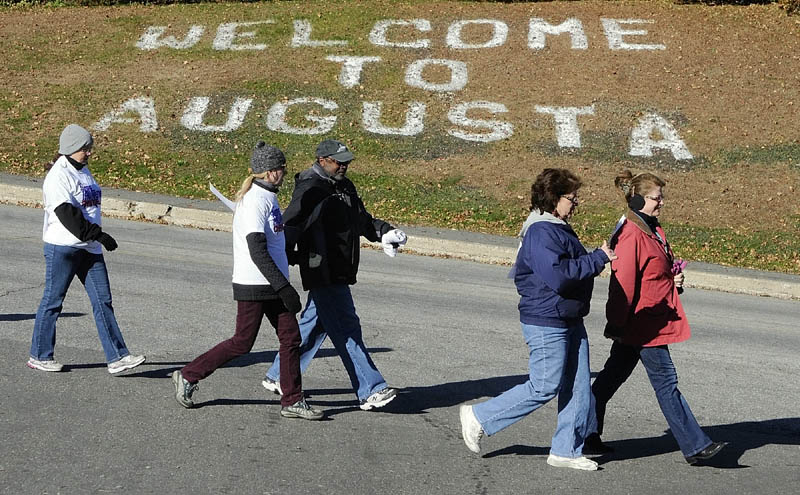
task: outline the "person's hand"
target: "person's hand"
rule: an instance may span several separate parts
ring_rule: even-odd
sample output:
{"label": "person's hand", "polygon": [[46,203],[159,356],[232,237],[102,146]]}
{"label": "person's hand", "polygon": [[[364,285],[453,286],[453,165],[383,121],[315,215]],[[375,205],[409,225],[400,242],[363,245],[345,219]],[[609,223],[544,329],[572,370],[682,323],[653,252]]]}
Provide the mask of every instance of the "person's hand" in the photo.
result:
{"label": "person's hand", "polygon": [[103,231],[98,237],[97,240],[104,246],[106,250],[110,252],[115,250],[118,246],[117,242],[115,241],[113,237]]}
{"label": "person's hand", "polygon": [[623,330],[617,327],[613,326],[607,322],[604,331],[604,337],[605,337],[614,341],[621,341],[621,337],[623,333]]}
{"label": "person's hand", "polygon": [[292,285],[286,285],[277,292],[281,300],[288,311],[293,314],[297,314],[302,308],[302,306],[299,295]]}
{"label": "person's hand", "polygon": [[682,272],[674,276],[674,282],[676,287],[680,289],[681,287],[682,289],[684,284],[685,278],[685,274]]}
{"label": "person's hand", "polygon": [[385,233],[381,238],[381,243],[385,254],[391,257],[395,257],[397,253],[399,246],[406,244],[407,240],[406,234],[402,230],[394,229]]}
{"label": "person's hand", "polygon": [[601,247],[600,248],[607,256],[609,260],[609,261],[613,261],[619,258],[617,256],[615,253],[608,245],[607,241],[604,241]]}

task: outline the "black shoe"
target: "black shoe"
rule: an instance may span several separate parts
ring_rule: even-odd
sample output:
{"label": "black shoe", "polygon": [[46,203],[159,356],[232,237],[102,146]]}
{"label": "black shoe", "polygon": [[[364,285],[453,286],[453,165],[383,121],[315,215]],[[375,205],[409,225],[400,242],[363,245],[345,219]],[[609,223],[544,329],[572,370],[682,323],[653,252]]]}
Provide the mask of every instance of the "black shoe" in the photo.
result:
{"label": "black shoe", "polygon": [[592,433],[584,440],[583,455],[600,455],[610,453],[615,450],[602,442],[600,435],[596,433]]}
{"label": "black shoe", "polygon": [[685,457],[688,464],[693,464],[710,459],[720,452],[725,445],[727,445],[727,442],[712,442],[710,445],[701,451],[694,455]]}

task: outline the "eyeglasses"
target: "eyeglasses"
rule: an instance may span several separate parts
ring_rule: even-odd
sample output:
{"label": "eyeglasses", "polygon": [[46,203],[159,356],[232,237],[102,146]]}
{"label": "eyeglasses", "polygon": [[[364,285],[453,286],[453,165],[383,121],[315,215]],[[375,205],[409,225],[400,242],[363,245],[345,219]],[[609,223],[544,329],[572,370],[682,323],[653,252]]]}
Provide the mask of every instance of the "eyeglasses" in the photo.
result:
{"label": "eyeglasses", "polygon": [[575,195],[571,197],[564,195],[563,195],[560,197],[566,199],[572,203],[572,204],[577,206],[580,202],[580,198],[576,195]]}
{"label": "eyeglasses", "polygon": [[648,195],[644,197],[655,201],[658,203],[660,203],[665,201],[665,197],[663,195],[657,196],[650,196]]}

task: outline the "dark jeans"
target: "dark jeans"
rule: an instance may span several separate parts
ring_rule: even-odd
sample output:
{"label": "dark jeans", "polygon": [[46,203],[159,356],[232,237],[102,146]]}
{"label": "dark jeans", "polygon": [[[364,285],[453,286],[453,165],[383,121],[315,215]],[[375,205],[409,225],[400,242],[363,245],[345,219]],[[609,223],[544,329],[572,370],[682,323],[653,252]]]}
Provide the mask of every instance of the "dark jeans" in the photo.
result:
{"label": "dark jeans", "polygon": [[600,435],[603,431],[604,417],[607,403],[618,389],[629,377],[639,361],[643,363],[663,414],[684,456],[695,455],[712,443],[710,438],[702,431],[685,400],[677,387],[677,374],[667,346],[647,347],[633,347],[614,342],[608,359],[592,385],[592,389],[596,402],[597,430]]}
{"label": "dark jeans", "polygon": [[281,359],[280,382],[283,393],[281,400],[282,406],[289,406],[303,398],[300,369],[299,350],[301,339],[298,324],[294,314],[289,313],[279,299],[262,301],[237,301],[238,305],[235,335],[231,338],[223,341],[185,366],[181,371],[184,378],[191,383],[196,383],[210,375],[222,365],[235,358],[250,352],[258,334],[263,316],[266,316],[275,329],[279,342],[279,355]]}

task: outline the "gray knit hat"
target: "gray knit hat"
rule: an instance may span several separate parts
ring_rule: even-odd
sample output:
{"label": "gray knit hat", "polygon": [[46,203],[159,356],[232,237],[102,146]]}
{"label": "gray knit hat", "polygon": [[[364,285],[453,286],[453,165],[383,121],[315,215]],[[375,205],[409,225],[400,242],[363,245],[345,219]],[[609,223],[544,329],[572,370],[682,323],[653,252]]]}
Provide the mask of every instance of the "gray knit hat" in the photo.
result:
{"label": "gray knit hat", "polygon": [[258,174],[285,166],[286,160],[283,152],[278,148],[268,145],[263,141],[259,141],[253,150],[250,162],[253,174]]}
{"label": "gray knit hat", "polygon": [[93,139],[90,133],[85,129],[79,125],[75,124],[70,124],[61,133],[59,141],[59,154],[66,155],[68,156],[82,149],[93,145]]}

